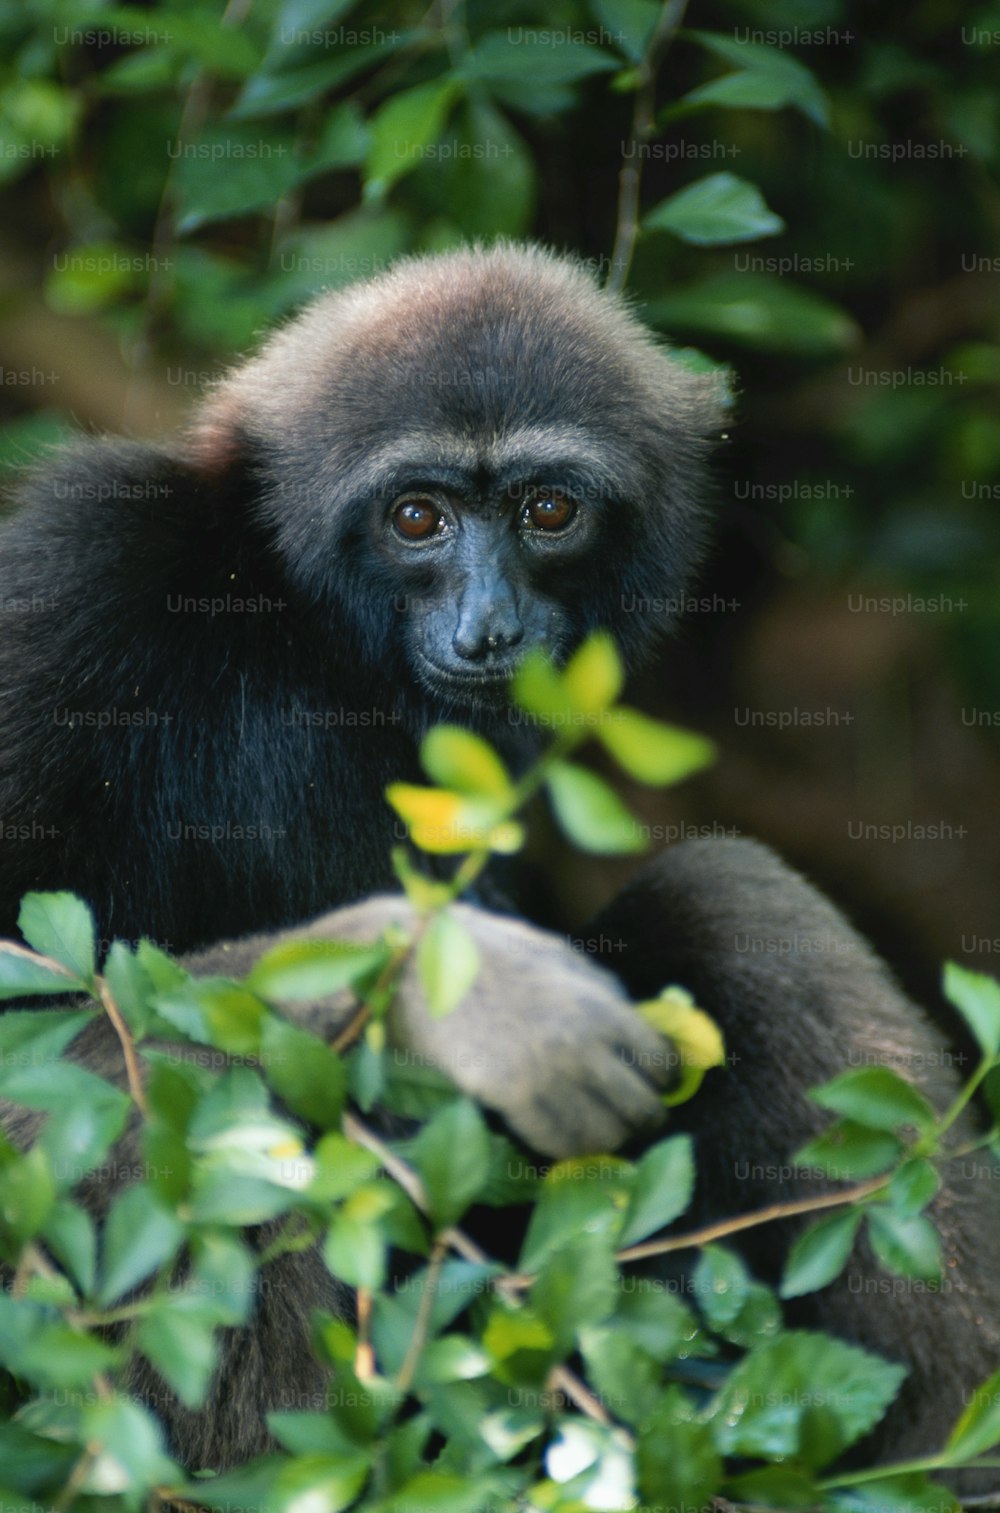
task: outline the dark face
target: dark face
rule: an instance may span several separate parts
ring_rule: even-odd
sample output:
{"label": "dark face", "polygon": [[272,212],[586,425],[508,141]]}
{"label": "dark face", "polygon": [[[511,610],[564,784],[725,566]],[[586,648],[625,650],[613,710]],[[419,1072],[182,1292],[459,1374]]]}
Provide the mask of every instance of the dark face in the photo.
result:
{"label": "dark face", "polygon": [[425,479],[390,500],[377,520],[378,551],[392,568],[400,589],[394,608],[400,613],[408,657],[420,682],[454,701],[499,701],[518,662],[528,650],[539,647],[558,659],[569,650],[575,637],[574,618],[552,589],[591,555],[600,531],[600,507],[563,482],[551,483],[528,476],[462,489]]}

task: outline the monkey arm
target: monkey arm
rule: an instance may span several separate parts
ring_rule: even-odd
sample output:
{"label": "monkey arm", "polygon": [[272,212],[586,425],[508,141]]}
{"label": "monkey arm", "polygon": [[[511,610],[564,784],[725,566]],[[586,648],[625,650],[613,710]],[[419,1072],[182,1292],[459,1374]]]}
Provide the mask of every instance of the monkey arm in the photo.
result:
{"label": "monkey arm", "polygon": [[[612,975],[584,958],[559,937],[517,920],[459,904],[455,912],[479,948],[480,972],[464,1000],[445,1017],[431,1016],[413,960],[404,967],[386,1025],[390,1054],[438,1068],[463,1092],[495,1111],[534,1151],[556,1158],[614,1150],[634,1136],[653,1131],[664,1115],[657,1091],[673,1083],[677,1062],[673,1048],[644,1022]],[[195,976],[243,977],[264,952],[275,944],[314,940],[373,941],[389,923],[412,924],[415,912],[403,896],[381,895],[291,931],[227,942],[181,960]],[[342,991],[320,998],[276,1004],[280,1014],[330,1042],[347,1027],[358,1011],[353,993]],[[126,1081],[120,1048],[110,1022],[102,1016],[84,1030],[69,1054],[90,1069],[123,1087]],[[9,1108],[5,1123],[16,1144],[29,1144],[40,1116]],[[199,1047],[186,1045],[178,1054],[198,1059]]]}

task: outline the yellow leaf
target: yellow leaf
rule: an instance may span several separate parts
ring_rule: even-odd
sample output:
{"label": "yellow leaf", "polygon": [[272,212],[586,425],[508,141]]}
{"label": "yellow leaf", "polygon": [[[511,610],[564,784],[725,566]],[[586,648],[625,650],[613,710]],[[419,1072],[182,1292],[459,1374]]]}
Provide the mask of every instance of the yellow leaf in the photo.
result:
{"label": "yellow leaf", "polygon": [[698,1089],[707,1069],[725,1064],[725,1048],[722,1033],[714,1020],[694,1003],[692,996],[680,986],[667,986],[657,998],[637,1005],[638,1010],[655,1029],[671,1041],[680,1059],[682,1070],[678,1085],[671,1093],[661,1096],[665,1105],[672,1106],[688,1101]]}
{"label": "yellow leaf", "polygon": [[397,783],[389,786],[386,791],[389,802],[407,825],[412,841],[423,850],[437,854],[454,854],[488,849],[500,852],[510,852],[519,849],[523,839],[521,828],[517,823],[503,819],[504,804],[471,798],[447,790]]}

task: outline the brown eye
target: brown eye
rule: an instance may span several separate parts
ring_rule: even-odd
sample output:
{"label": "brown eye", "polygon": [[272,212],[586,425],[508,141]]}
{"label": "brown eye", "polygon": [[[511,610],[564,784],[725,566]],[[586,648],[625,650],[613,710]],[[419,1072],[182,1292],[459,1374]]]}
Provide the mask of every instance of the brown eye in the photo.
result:
{"label": "brown eye", "polygon": [[420,497],[404,500],[396,506],[392,514],[392,520],[396,530],[408,540],[424,540],[435,534],[443,526],[443,516],[439,508],[431,499]]}
{"label": "brown eye", "polygon": [[567,527],[576,513],[576,502],[558,490],[546,490],[531,497],[522,507],[521,516],[521,523],[530,528],[551,533],[561,531]]}

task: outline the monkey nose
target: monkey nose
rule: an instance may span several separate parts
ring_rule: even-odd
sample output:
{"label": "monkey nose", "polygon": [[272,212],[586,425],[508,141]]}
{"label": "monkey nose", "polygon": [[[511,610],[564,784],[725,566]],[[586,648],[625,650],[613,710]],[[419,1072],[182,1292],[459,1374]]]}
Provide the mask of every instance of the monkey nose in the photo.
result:
{"label": "monkey nose", "polygon": [[468,622],[464,616],[455,631],[452,643],[455,653],[464,660],[475,661],[512,649],[522,641],[524,632],[520,621],[515,617],[505,619],[504,623],[478,622]]}

